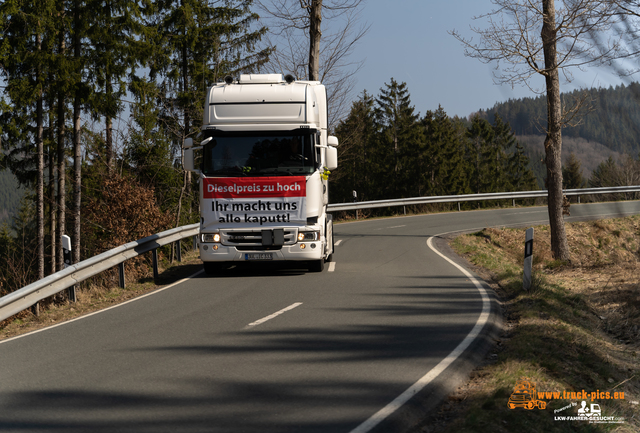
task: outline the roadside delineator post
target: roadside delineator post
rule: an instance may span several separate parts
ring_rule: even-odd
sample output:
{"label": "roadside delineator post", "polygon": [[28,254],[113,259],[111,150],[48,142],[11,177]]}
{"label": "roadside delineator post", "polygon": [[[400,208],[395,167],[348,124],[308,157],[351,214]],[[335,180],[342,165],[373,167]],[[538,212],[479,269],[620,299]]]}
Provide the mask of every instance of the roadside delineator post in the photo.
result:
{"label": "roadside delineator post", "polygon": [[[62,235],[61,240],[62,247],[63,251],[63,256],[64,268],[70,267],[72,265],[71,242],[71,238],[67,235]],[[77,301],[76,290],[75,285],[68,288],[68,297],[69,301],[74,303]]]}
{"label": "roadside delineator post", "polygon": [[[354,189],[352,193],[353,195],[353,202],[356,203],[357,201],[357,191],[355,190]],[[355,213],[356,221],[358,218],[358,211],[356,208]]]}
{"label": "roadside delineator post", "polygon": [[524,290],[529,290],[531,286],[532,262],[534,231],[533,227],[526,230],[525,240],[524,259],[524,269],[523,286]]}

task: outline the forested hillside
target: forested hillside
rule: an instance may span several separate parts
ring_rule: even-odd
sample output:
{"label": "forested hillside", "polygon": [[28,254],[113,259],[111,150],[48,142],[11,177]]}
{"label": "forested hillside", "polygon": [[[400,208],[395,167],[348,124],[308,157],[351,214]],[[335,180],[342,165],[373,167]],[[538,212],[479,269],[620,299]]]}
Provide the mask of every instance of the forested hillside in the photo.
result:
{"label": "forested hillside", "polygon": [[0,223],[7,222],[17,213],[20,203],[20,201],[24,194],[24,189],[20,188],[17,180],[11,172],[7,170],[2,170],[0,173]]}
{"label": "forested hillside", "polygon": [[[568,126],[562,131],[565,139],[581,138],[589,142],[599,143],[609,149],[620,154],[630,154],[636,157],[640,151],[640,88],[640,84],[632,82],[629,86],[621,85],[615,87],[579,90],[563,95],[564,108],[566,112],[577,103],[583,100],[583,105],[575,119],[577,126]],[[478,115],[492,122],[497,113],[508,124],[517,136],[544,135],[544,128],[546,124],[546,98],[542,96],[535,98],[525,98],[497,104],[492,108],[480,111]],[[604,154],[602,160],[610,155]]]}
{"label": "forested hillside", "polygon": [[347,202],[352,200],[352,192],[357,190],[358,200],[374,200],[412,197],[527,190],[537,189],[535,176],[528,167],[529,160],[507,124],[499,119],[491,122],[476,116],[469,120],[449,117],[441,107],[433,111],[429,111],[422,117],[414,111],[406,83],[398,83],[393,78],[381,90],[376,98],[365,92],[353,105],[347,118],[334,131],[340,140],[340,165],[332,176],[332,202]]}

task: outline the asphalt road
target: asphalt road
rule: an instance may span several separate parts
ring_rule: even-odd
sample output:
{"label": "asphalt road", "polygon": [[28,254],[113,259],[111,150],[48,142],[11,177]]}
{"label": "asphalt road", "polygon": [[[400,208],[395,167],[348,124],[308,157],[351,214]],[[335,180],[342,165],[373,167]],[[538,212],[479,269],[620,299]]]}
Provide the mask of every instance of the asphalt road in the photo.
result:
{"label": "asphalt road", "polygon": [[[492,226],[541,224],[547,221],[546,207],[439,214],[337,224],[335,262],[319,274],[284,268],[235,269],[220,277],[210,278],[201,273],[170,287],[124,305],[39,332],[0,343],[0,432],[336,432],[399,431],[427,411],[465,374],[491,339],[487,336],[496,320],[495,305],[480,284],[430,247],[449,253],[437,235]],[[640,213],[640,202],[572,206],[569,220]]]}

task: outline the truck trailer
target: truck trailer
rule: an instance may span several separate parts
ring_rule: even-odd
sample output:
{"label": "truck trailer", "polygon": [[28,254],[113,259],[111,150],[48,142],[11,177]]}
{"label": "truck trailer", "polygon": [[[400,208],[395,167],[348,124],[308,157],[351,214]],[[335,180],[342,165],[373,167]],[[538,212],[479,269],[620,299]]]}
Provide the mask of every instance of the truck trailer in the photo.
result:
{"label": "truck trailer", "polygon": [[297,81],[291,75],[271,74],[242,75],[236,80],[231,77],[207,89],[199,145],[195,146],[191,138],[185,139],[183,167],[199,176],[200,210],[201,215],[198,247],[206,274],[214,274],[234,264],[257,262],[296,262],[314,272],[322,272],[325,262],[331,261],[334,247],[332,216],[326,212],[329,199],[328,174],[337,167],[337,137],[327,135],[327,99],[325,86],[315,81]]}

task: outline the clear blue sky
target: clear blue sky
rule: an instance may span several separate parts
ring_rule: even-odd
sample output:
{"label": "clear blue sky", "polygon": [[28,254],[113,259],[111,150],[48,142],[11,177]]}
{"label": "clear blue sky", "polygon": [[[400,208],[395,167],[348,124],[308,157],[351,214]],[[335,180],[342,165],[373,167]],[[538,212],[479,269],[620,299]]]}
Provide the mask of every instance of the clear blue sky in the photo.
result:
{"label": "clear blue sky", "polygon": [[[364,59],[366,63],[357,75],[356,94],[366,90],[375,97],[392,76],[397,82],[406,82],[415,109],[423,116],[427,110],[435,110],[440,103],[448,115],[465,117],[479,109],[491,108],[494,104],[511,98],[532,97],[537,96],[526,88],[494,85],[492,75],[492,66],[484,64],[478,60],[465,57],[463,47],[449,32],[455,29],[467,37],[475,36],[469,25],[482,27],[487,21],[473,21],[473,17],[489,11],[494,7],[489,0],[399,0],[393,1],[365,0],[361,20],[371,25],[370,30],[354,51],[353,60]],[[603,70],[593,70],[577,74],[572,84],[562,86],[562,92],[582,87],[606,87],[619,84],[623,81]],[[543,77],[536,77],[538,87],[544,84]]]}

